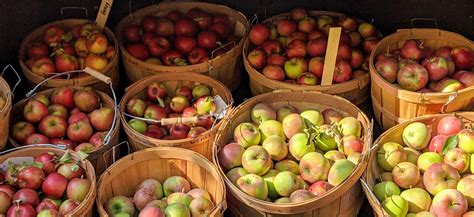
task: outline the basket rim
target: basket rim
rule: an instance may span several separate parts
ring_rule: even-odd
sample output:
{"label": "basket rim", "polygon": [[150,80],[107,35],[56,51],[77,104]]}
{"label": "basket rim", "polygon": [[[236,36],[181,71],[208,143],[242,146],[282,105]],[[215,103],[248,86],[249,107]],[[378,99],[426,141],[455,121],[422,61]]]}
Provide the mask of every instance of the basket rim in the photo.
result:
{"label": "basket rim", "polygon": [[[0,116],[1,116],[8,113],[11,109],[13,101],[13,93],[12,93],[9,85],[4,78],[0,76],[0,88],[1,93],[5,96],[5,103],[3,107],[1,108],[0,109]],[[1,88],[6,88],[6,90]]]}
{"label": "basket rim", "polygon": [[[356,166],[350,176],[343,182],[337,186],[335,186],[323,195],[319,197],[317,197],[297,203],[290,203],[278,204],[251,197],[236,187],[228,178],[219,163],[218,158],[218,153],[217,149],[222,145],[217,144],[224,130],[227,126],[224,124],[220,126],[219,131],[220,133],[216,136],[212,150],[212,158],[213,162],[217,167],[226,184],[227,188],[237,200],[261,212],[271,212],[265,208],[265,211],[258,209],[263,206],[272,207],[273,213],[278,214],[292,214],[289,212],[282,211],[278,208],[284,207],[287,209],[294,209],[301,208],[308,204],[315,204],[319,201],[330,199],[332,201],[336,198],[332,197],[332,193],[337,192],[342,186],[355,185],[363,173],[367,165],[367,160],[369,156],[369,147],[372,141],[371,130],[372,132],[371,123],[365,114],[356,106],[345,98],[339,96],[316,92],[316,93],[296,91],[290,91],[288,92],[270,92],[255,96],[236,107],[231,114],[226,117],[228,123],[232,122],[232,120],[242,108],[248,104],[253,104],[253,102],[265,102],[261,99],[272,96],[279,95],[279,97],[272,97],[280,99],[277,102],[285,100],[282,95],[294,93],[300,93],[308,96],[316,94],[328,97],[333,97],[346,103],[349,105],[362,116],[362,118],[367,123],[362,123],[362,126],[365,131],[362,135],[368,137],[364,142],[364,150],[361,156],[360,162]],[[316,102],[309,102],[315,104],[319,104]],[[241,196],[245,201],[240,200]],[[357,175],[359,178],[354,179]]]}
{"label": "basket rim", "polygon": [[[136,62],[149,68],[161,69],[180,68],[199,68],[210,67],[213,61],[219,60],[226,56],[236,52],[243,46],[244,41],[247,36],[249,32],[250,27],[247,19],[245,15],[239,11],[231,8],[227,6],[216,4],[204,2],[192,2],[197,7],[204,6],[221,7],[233,11],[240,16],[243,20],[247,21],[247,22],[241,24],[245,27],[245,33],[241,36],[241,40],[231,49],[227,51],[223,54],[215,57],[205,62],[196,64],[181,66],[172,66],[158,65],[140,60],[135,57],[128,52],[124,45],[125,43],[121,36],[121,32],[125,25],[132,23],[139,22],[135,20],[133,14],[137,12],[147,11],[153,8],[158,9],[160,5],[165,4],[172,5],[167,2],[161,2],[156,5],[151,5],[137,10],[126,16],[116,25],[115,32],[117,36],[117,40],[120,48],[122,57],[126,55],[128,59],[129,58]],[[178,6],[182,4],[188,4],[191,2],[173,2],[173,4]],[[155,11],[158,12],[163,12],[161,11]]]}

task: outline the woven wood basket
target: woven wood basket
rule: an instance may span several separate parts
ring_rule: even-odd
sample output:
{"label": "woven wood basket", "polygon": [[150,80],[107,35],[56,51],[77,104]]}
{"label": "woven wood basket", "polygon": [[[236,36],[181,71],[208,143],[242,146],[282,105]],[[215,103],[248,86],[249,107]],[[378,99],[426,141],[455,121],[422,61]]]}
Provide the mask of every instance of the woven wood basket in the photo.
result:
{"label": "woven wood basket", "polygon": [[[226,6],[202,2],[163,2],[158,4],[143,8],[132,13],[126,17],[117,25],[116,30],[117,38],[120,44],[121,54],[126,71],[127,76],[130,81],[134,82],[150,75],[165,72],[173,72],[177,73],[188,72],[202,73],[220,81],[226,85],[232,91],[238,87],[241,77],[240,73],[241,69],[241,55],[244,39],[248,33],[249,29],[249,25],[245,16],[240,12]],[[236,35],[242,37],[242,40],[231,49],[224,54],[214,58],[205,63],[185,66],[165,66],[148,63],[140,60],[132,56],[124,46],[124,41],[122,35],[122,30],[128,25],[132,23],[138,23],[140,19],[147,15],[153,15],[162,16],[172,10],[177,10],[182,12],[186,12],[193,7],[197,7],[202,9],[207,12],[214,13],[222,13],[228,15],[233,26]]]}
{"label": "woven wood basket", "polygon": [[474,86],[468,87],[456,92],[448,93],[419,93],[401,89],[391,84],[384,79],[376,72],[374,60],[378,54],[400,48],[402,47],[405,40],[412,39],[418,39],[423,41],[425,45],[435,49],[445,45],[452,46],[466,46],[474,51],[474,43],[468,39],[462,36],[452,32],[436,29],[402,29],[393,34],[388,36],[380,41],[373,52],[370,58],[371,90],[373,109],[378,122],[385,130],[398,124],[423,115],[464,110],[468,111],[474,109]]}
{"label": "woven wood basket", "polygon": [[409,121],[399,124],[393,127],[386,131],[382,134],[374,141],[373,146],[370,151],[369,162],[366,170],[363,175],[362,180],[364,181],[362,186],[365,194],[368,200],[374,211],[375,215],[380,216],[389,216],[384,210],[372,191],[374,186],[381,181],[380,175],[383,171],[383,169],[379,167],[376,159],[377,153],[381,145],[387,142],[396,142],[403,145],[403,140],[402,136],[404,128],[411,123],[416,122],[421,122],[427,125],[431,129],[432,135],[435,135],[437,131],[437,125],[440,119],[447,116],[454,115],[460,118],[464,122],[466,126],[472,125],[474,122],[474,112],[458,112],[460,113],[448,114],[437,114],[427,115],[413,119]]}
{"label": "woven wood basket", "polygon": [[[167,87],[168,95],[173,95],[176,88],[184,85],[193,86],[199,84],[203,84],[211,88],[211,96],[219,95],[225,101],[227,105],[232,105],[233,101],[231,93],[222,83],[207,76],[195,73],[184,73],[178,78],[175,73],[161,73],[143,79],[137,82],[125,89],[125,93],[120,103],[120,110],[124,111],[126,105],[129,100],[133,98],[143,98],[146,87],[153,82],[159,82],[163,84]],[[152,147],[179,147],[188,149],[196,152],[211,160],[212,153],[212,144],[218,128],[222,123],[218,122],[213,129],[209,130],[195,138],[189,138],[177,140],[161,140],[152,138],[139,133],[132,129],[128,123],[127,118],[122,113],[121,119],[125,133],[132,149],[135,151]],[[229,106],[226,111],[229,115],[232,106]]]}
{"label": "woven wood basket", "polygon": [[223,124],[220,128],[213,149],[213,160],[216,165],[219,165],[217,154],[221,148],[229,142],[233,137],[233,131],[238,124],[250,121],[250,111],[257,103],[264,102],[269,104],[276,108],[289,104],[296,107],[300,111],[311,108],[312,109],[323,110],[331,107],[345,116],[352,116],[358,119],[362,123],[363,131],[364,150],[359,163],[352,174],[344,182],[328,191],[328,192],[320,197],[311,199],[300,203],[280,204],[259,200],[248,195],[238,189],[226,176],[223,170],[218,166],[221,176],[224,177],[228,191],[228,198],[229,210],[233,216],[243,217],[246,216],[283,216],[300,217],[307,216],[316,217],[339,216],[356,216],[362,205],[363,192],[359,183],[359,179],[366,167],[369,153],[368,151],[372,140],[371,137],[372,128],[368,119],[364,113],[346,99],[321,93],[287,92],[269,93],[256,96],[246,101],[234,109],[232,113],[226,117]]}
{"label": "woven wood basket", "polygon": [[[34,73],[26,66],[26,47],[30,42],[42,37],[45,29],[51,25],[57,25],[69,29],[76,25],[93,22],[94,21],[83,19],[66,19],[49,23],[38,28],[33,31],[24,38],[20,45],[19,60],[21,68],[29,86],[33,87],[45,79],[45,77]],[[103,83],[99,81],[92,76],[88,75],[68,79],[66,78],[56,78],[50,80],[42,86],[42,90],[49,88],[68,86],[90,86],[98,90],[106,92],[110,92],[109,85]],[[115,88],[117,88],[119,83],[119,70],[118,66],[119,54],[118,56],[119,49],[118,42],[111,30],[106,27],[102,30],[109,40],[114,43],[116,52],[113,58],[109,62],[102,72],[105,75],[111,78]]]}
{"label": "woven wood basket", "polygon": [[[294,84],[273,80],[268,78],[251,66],[250,62],[245,58],[251,50],[249,38],[247,38],[243,46],[244,66],[250,78],[250,85],[251,91],[254,96],[264,93],[271,92],[275,90],[310,91],[316,91],[334,95],[338,95],[349,100],[354,104],[359,105],[367,99],[369,95],[369,85],[370,81],[368,73],[363,76],[342,83],[329,85],[313,85],[315,86]],[[317,16],[326,15],[336,17],[344,16],[344,14],[326,11],[309,11],[311,16]],[[275,23],[282,19],[289,17],[291,13],[284,13],[270,18],[264,21],[264,23]],[[364,22],[361,20],[356,18],[358,22]],[[324,72],[323,76],[328,73]],[[380,32],[378,36],[382,36]]]}
{"label": "woven wood basket", "polygon": [[225,197],[226,199],[225,185],[216,168],[212,163],[201,155],[185,149],[170,147],[155,147],[135,152],[124,157],[109,167],[100,178],[98,184],[98,194],[96,200],[98,212],[103,217],[108,216],[103,205],[114,196],[122,195],[130,197],[134,195],[136,186],[142,181],[149,178],[156,179],[162,183],[170,176],[181,176],[187,179],[190,183],[192,188],[203,188],[209,192],[215,205],[214,209],[209,216],[216,217],[222,216],[227,207]]}
{"label": "woven wood basket", "polygon": [[[93,210],[94,208],[94,203],[96,196],[97,191],[96,187],[96,177],[95,173],[94,168],[88,160],[83,160],[78,163],[85,171],[85,178],[91,181],[91,185],[90,189],[82,203],[66,216],[79,216],[90,217],[94,216]],[[15,157],[35,157],[35,156],[45,152],[52,152],[61,157],[65,152],[64,147],[60,148],[62,146],[48,145],[42,144],[40,145],[32,145],[20,147],[5,151],[0,153],[0,162],[4,163],[3,162],[10,158]],[[74,153],[73,156],[74,159]]]}

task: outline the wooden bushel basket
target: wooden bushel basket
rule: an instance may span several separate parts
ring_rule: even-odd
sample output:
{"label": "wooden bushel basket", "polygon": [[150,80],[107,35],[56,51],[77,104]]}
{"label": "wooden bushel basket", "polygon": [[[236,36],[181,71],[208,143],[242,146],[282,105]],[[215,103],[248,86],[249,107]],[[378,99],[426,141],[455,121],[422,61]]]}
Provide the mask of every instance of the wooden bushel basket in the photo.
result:
{"label": "wooden bushel basket", "polygon": [[147,149],[132,153],[124,157],[109,167],[100,178],[98,184],[98,194],[96,200],[99,214],[103,217],[108,216],[104,207],[108,200],[114,196],[122,195],[130,197],[134,195],[136,188],[142,180],[151,178],[156,179],[162,183],[170,176],[181,176],[187,179],[190,183],[192,188],[203,188],[209,192],[215,206],[209,216],[216,217],[221,217],[226,209],[226,199],[225,185],[216,168],[211,162],[202,156],[194,152],[182,148],[166,147],[156,147]]}
{"label": "wooden bushel basket", "polygon": [[380,41],[371,55],[370,60],[371,92],[373,108],[377,121],[385,130],[395,125],[423,115],[474,109],[474,86],[468,87],[456,92],[446,93],[436,92],[438,93],[421,93],[405,90],[397,87],[391,84],[381,77],[375,68],[374,60],[378,54],[388,52],[402,47],[405,40],[412,39],[422,40],[425,45],[435,49],[445,45],[452,46],[465,46],[474,51],[474,43],[468,39],[455,33],[438,29],[402,29],[393,34],[386,37]]}
{"label": "wooden bushel basket", "polygon": [[[9,124],[10,114],[12,109],[13,93],[18,85],[21,81],[21,79],[15,69],[11,65],[7,65],[3,70],[1,75],[0,78],[0,96],[5,100],[5,104],[1,107],[0,108],[0,151],[4,150],[6,148],[6,144],[9,133]],[[3,78],[3,75],[8,68],[11,68],[18,78],[19,79],[11,91],[9,85]]]}
{"label": "wooden bushel basket", "polygon": [[[143,79],[133,84],[125,89],[125,93],[120,103],[120,110],[124,112],[126,104],[130,99],[144,97],[146,87],[153,82],[158,82],[164,84],[167,89],[168,95],[173,94],[177,88],[183,85],[187,85],[191,87],[198,84],[202,84],[207,86],[210,88],[212,96],[218,95],[225,101],[228,106],[226,110],[226,114],[230,113],[231,107],[233,100],[230,92],[222,83],[207,76],[196,73],[183,73],[178,76],[174,73],[161,73]],[[177,140],[165,140],[155,139],[144,135],[137,132],[131,128],[124,114],[122,114],[121,119],[125,133],[132,149],[135,151],[152,147],[177,147],[189,149],[198,153],[211,160],[212,152],[212,144],[218,128],[221,123],[221,121],[215,124],[214,128],[211,129],[195,138],[189,138]]]}
{"label": "wooden bushel basket", "polygon": [[[357,105],[361,104],[369,97],[369,73],[362,76],[342,83],[332,84],[332,80],[340,34],[340,32],[329,33],[328,45],[325,62],[334,62],[334,64],[326,70],[326,63],[321,85],[302,85],[273,80],[266,77],[252,66],[246,57],[251,50],[249,38],[247,38],[244,44],[243,53],[244,66],[250,77],[250,87],[251,91],[254,96],[264,93],[271,92],[274,90],[310,91],[316,91],[333,95],[338,95],[348,100]],[[344,16],[343,14],[335,12],[321,11],[309,11],[310,16],[317,16],[326,15],[335,17]],[[263,23],[275,23],[282,19],[289,17],[291,13],[285,13],[266,19]],[[335,49],[330,49],[331,43]],[[363,22],[362,20],[355,18],[359,22]],[[330,28],[334,30],[339,28]],[[380,32],[377,36],[381,36]]]}
{"label": "wooden bushel basket", "polygon": [[[226,117],[223,124],[220,128],[213,149],[213,161],[218,167],[220,173],[226,183],[228,194],[228,200],[229,210],[232,216],[240,217],[257,216],[282,216],[301,217],[305,216],[318,217],[327,217],[332,216],[337,217],[356,216],[363,203],[363,195],[361,187],[359,183],[359,179],[366,167],[371,142],[372,126],[365,114],[354,105],[347,100],[343,98],[320,93],[288,92],[279,92],[275,93],[268,93],[256,96],[246,101],[234,109],[232,113]],[[236,126],[241,123],[250,121],[250,112],[253,106],[261,102],[267,103],[275,108],[281,107],[285,105],[291,105],[296,107],[300,111],[307,109],[312,109],[323,110],[327,108],[332,108],[339,112],[344,116],[353,116],[362,123],[362,138],[364,142],[364,149],[359,162],[353,172],[344,182],[328,191],[322,196],[299,203],[290,203],[278,204],[257,199],[246,194],[237,188],[226,176],[219,164],[217,155],[220,149],[230,141],[233,137],[233,132]]]}
{"label": "wooden bushel basket", "polygon": [[[77,216],[90,217],[94,216],[93,209],[96,196],[96,176],[94,170],[94,168],[88,160],[81,160],[79,163],[81,167],[85,170],[85,178],[91,181],[91,186],[89,191],[85,198],[78,207],[77,207],[66,216]],[[65,146],[60,146],[45,144],[39,144],[37,145],[31,145],[19,147],[5,151],[0,153],[0,162],[2,163],[10,158],[17,157],[34,157],[42,153],[46,152],[50,152],[54,153],[59,156],[65,155]],[[74,159],[78,160],[73,152],[71,153]]]}
{"label": "wooden bushel basket", "polygon": [[[52,25],[58,25],[61,27],[69,29],[76,25],[80,25],[86,23],[92,23],[92,20],[80,19],[66,19],[49,23],[38,28],[33,31],[24,38],[20,45],[19,56],[19,60],[21,68],[29,86],[34,87],[46,78],[46,77],[34,73],[26,66],[26,47],[30,42],[42,37],[45,29]],[[58,78],[52,79],[45,83],[42,88],[43,89],[67,86],[89,86],[100,91],[109,92],[109,85],[103,83],[92,76],[87,75],[71,78]],[[114,56],[107,65],[101,72],[112,79],[113,84],[118,88],[119,80],[119,70],[118,66],[119,54],[118,55],[119,49],[118,42],[111,30],[104,26],[103,31],[107,37],[109,42],[113,42],[116,51]]]}
{"label": "wooden bushel basket", "polygon": [[[202,2],[161,2],[161,3],[138,10],[125,17],[116,27],[116,32],[117,38],[120,44],[121,54],[126,71],[127,76],[131,82],[135,82],[147,76],[164,72],[173,72],[178,74],[186,72],[202,73],[220,81],[232,91],[238,87],[241,77],[241,57],[243,42],[249,31],[249,25],[246,17],[240,12],[226,6]],[[184,66],[166,66],[149,63],[139,60],[131,55],[124,46],[124,40],[122,36],[122,32],[125,27],[132,23],[138,23],[140,19],[147,15],[153,15],[162,16],[172,10],[177,10],[182,12],[186,12],[193,7],[197,7],[211,13],[220,13],[228,15],[233,26],[235,34],[243,38],[229,51],[204,63]],[[224,49],[222,47],[215,49]]]}
{"label": "wooden bushel basket", "polygon": [[362,186],[365,194],[376,215],[381,217],[384,216],[389,216],[384,210],[381,205],[381,202],[378,201],[373,192],[373,187],[381,181],[380,174],[385,171],[379,167],[376,159],[377,153],[381,145],[387,142],[395,142],[404,145],[402,136],[404,128],[411,123],[416,122],[421,122],[427,125],[431,130],[432,135],[436,135],[437,129],[437,125],[440,119],[447,116],[454,115],[460,118],[466,126],[472,125],[474,122],[474,112],[458,112],[460,113],[448,114],[437,114],[427,115],[417,118],[411,120],[397,125],[393,127],[386,131],[382,134],[375,140],[371,149],[368,163],[367,168],[362,178],[363,182]]}
{"label": "wooden bushel basket", "polygon": [[[119,153],[108,151],[113,146],[119,143],[120,123],[119,119],[120,113],[117,108],[116,103],[110,96],[103,92],[96,90],[100,97],[103,106],[111,108],[115,108],[116,114],[113,126],[108,133],[108,143],[104,142],[104,145],[90,153],[89,154],[88,159],[94,167],[98,177],[107,167],[107,162],[111,162],[114,158],[113,153],[118,157]],[[20,120],[22,116],[23,108],[35,91],[39,86],[35,88],[27,94],[27,98],[23,99],[16,103],[13,107],[13,111],[10,119],[10,123],[13,124]],[[110,78],[104,77],[101,73],[92,71],[88,68],[86,68],[85,72],[92,73],[91,77],[93,77],[97,80],[104,83],[104,78],[106,82],[108,78],[110,80],[105,84],[109,85],[109,90],[115,98],[111,84]],[[54,91],[59,88],[55,88],[38,92],[50,97]],[[18,147],[22,146],[15,141],[11,136],[8,137],[9,141],[13,147]],[[77,90],[85,87],[74,86],[73,89]],[[100,76],[99,79],[94,76]]]}

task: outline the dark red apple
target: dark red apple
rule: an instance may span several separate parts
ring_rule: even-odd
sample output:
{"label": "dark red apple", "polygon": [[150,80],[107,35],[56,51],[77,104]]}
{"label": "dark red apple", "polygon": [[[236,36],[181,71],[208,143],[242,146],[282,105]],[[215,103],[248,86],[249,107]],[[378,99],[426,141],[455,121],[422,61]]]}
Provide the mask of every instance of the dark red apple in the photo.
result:
{"label": "dark red apple", "polygon": [[43,40],[47,43],[45,44],[51,45],[52,43],[56,43],[60,41],[62,38],[64,33],[64,29],[63,29],[57,25],[50,25],[52,26],[48,26],[44,31]]}
{"label": "dark red apple", "polygon": [[451,55],[452,47],[448,46],[443,46],[439,48],[438,48],[435,53],[436,56],[445,57],[443,58],[450,59],[451,57]]}
{"label": "dark red apple", "polygon": [[39,198],[38,193],[34,190],[26,188],[27,189],[21,189],[16,192],[12,198],[15,201],[19,200],[23,204],[28,204],[34,207],[36,207],[39,203]]}
{"label": "dark red apple", "polygon": [[215,23],[211,25],[208,29],[208,30],[217,32],[220,39],[224,39],[228,37],[230,33],[230,31],[229,26],[221,22],[219,23]]}
{"label": "dark red apple", "polygon": [[350,44],[348,44],[344,42],[340,42],[339,45],[337,53],[337,59],[350,60],[352,55],[352,51],[349,45]]}
{"label": "dark red apple", "polygon": [[30,43],[29,43],[26,49],[27,55],[30,58],[36,58],[48,56],[48,45],[41,41],[34,41]]}
{"label": "dark red apple", "polygon": [[290,58],[295,58],[299,57],[303,58],[305,57],[307,52],[306,49],[306,45],[304,41],[299,39],[295,39],[289,44],[286,50],[287,57]]}
{"label": "dark red apple", "polygon": [[34,208],[29,204],[23,204],[18,203],[14,204],[9,208],[6,216],[9,217],[35,217],[36,215]]}
{"label": "dark red apple", "polygon": [[187,65],[186,61],[184,58],[183,53],[179,52],[181,51],[173,50],[167,50],[162,56],[161,58],[164,65],[169,66],[178,66]]}
{"label": "dark red apple", "polygon": [[212,31],[201,31],[198,35],[197,40],[199,47],[205,48],[210,50],[214,50],[215,49],[219,46],[217,42],[218,42],[218,36],[216,32]]}
{"label": "dark red apple", "polygon": [[198,28],[197,23],[193,20],[185,18],[182,18],[175,21],[174,26],[174,32],[176,36],[193,36],[197,34]]}
{"label": "dark red apple", "polygon": [[317,56],[321,56],[325,54],[327,47],[327,41],[324,37],[320,37],[309,41],[307,44],[307,52],[309,56],[313,57]]}
{"label": "dark red apple", "polygon": [[247,58],[251,65],[256,69],[262,69],[266,64],[266,56],[267,58],[266,52],[261,49],[258,48],[253,50],[248,54]]}
{"label": "dark red apple", "polygon": [[166,38],[162,37],[152,37],[145,43],[151,56],[156,57],[161,57],[163,54],[164,53],[171,48],[171,44]]}
{"label": "dark red apple", "polygon": [[263,68],[262,74],[268,78],[271,79],[280,81],[284,81],[285,79],[285,73],[282,67],[277,65],[268,65]]}
{"label": "dark red apple", "polygon": [[157,18],[155,16],[147,15],[141,19],[140,24],[142,28],[145,32],[153,32],[155,29],[157,25]]}
{"label": "dark red apple", "polygon": [[48,197],[55,199],[60,199],[63,195],[65,191],[68,184],[68,180],[62,174],[58,173],[51,173],[51,174],[47,176],[42,185],[42,192]]}
{"label": "dark red apple", "polygon": [[127,45],[127,51],[133,56],[138,59],[143,61],[149,58],[150,56],[149,52],[147,47],[143,44],[137,43],[139,44],[131,44]]}
{"label": "dark red apple", "polygon": [[370,55],[377,45],[380,40],[379,38],[375,37],[368,37],[370,38],[366,38],[362,43],[362,48],[365,53],[369,55]]}
{"label": "dark red apple", "polygon": [[462,46],[458,47],[456,47],[452,49],[451,53],[451,57],[455,63],[456,69],[460,70],[461,69],[465,69],[467,70],[474,66],[474,54],[472,50],[468,47]]}
{"label": "dark red apple", "polygon": [[170,135],[171,135],[173,139],[183,139],[187,138],[188,132],[190,131],[190,127],[188,125],[182,124],[175,124],[177,125],[173,125],[170,131]]}
{"label": "dark red apple", "polygon": [[279,54],[281,53],[283,49],[279,41],[275,40],[268,40],[262,44],[262,48],[266,53],[268,55],[275,54],[273,53]]}
{"label": "dark red apple", "polygon": [[267,25],[263,24],[255,24],[252,28],[249,34],[249,40],[255,45],[260,45],[262,44],[269,39],[271,31],[271,30]]}
{"label": "dark red apple", "polygon": [[292,20],[298,21],[308,16],[307,10],[305,8],[299,7],[295,7],[297,8],[292,9],[290,16]]}
{"label": "dark red apple", "polygon": [[161,17],[156,20],[156,27],[154,31],[158,36],[167,37],[173,36],[175,33],[175,26],[172,19]]}
{"label": "dark red apple", "polygon": [[189,54],[197,45],[198,44],[196,39],[194,37],[186,36],[177,36],[175,40],[175,48],[185,54]]}
{"label": "dark red apple", "polygon": [[209,60],[210,58],[209,52],[205,49],[201,47],[198,47],[194,49],[188,54],[188,61],[192,64],[196,64],[203,63]]}
{"label": "dark red apple", "polygon": [[410,39],[405,41],[403,46],[400,51],[402,52],[400,53],[402,58],[416,60],[414,61],[419,61],[425,58],[426,54],[424,50],[424,47],[421,41],[417,40]]}
{"label": "dark red apple", "polygon": [[437,81],[442,79],[447,76],[449,70],[448,68],[448,64],[445,58],[443,57],[431,57],[424,59],[422,62],[422,64],[426,69],[428,73],[429,77],[429,81]]}
{"label": "dark red apple", "polygon": [[296,22],[295,22],[291,20],[285,19],[281,19],[277,24],[277,29],[278,33],[282,36],[289,36],[297,30],[297,26]]}
{"label": "dark red apple", "polygon": [[341,83],[350,80],[352,76],[352,69],[349,63],[345,60],[337,60],[336,63],[336,65],[333,77],[333,82],[336,83]]}
{"label": "dark red apple", "polygon": [[125,40],[129,43],[138,43],[141,39],[141,30],[139,25],[134,24],[130,24],[123,29],[122,34]]}
{"label": "dark red apple", "polygon": [[57,162],[57,157],[54,153],[50,152],[45,152],[36,156],[34,161],[40,163],[42,163],[43,167],[42,168],[45,173],[45,175],[48,175],[54,172],[55,170],[55,166]]}
{"label": "dark red apple", "polygon": [[149,84],[146,89],[146,95],[147,99],[153,102],[157,102],[157,98],[159,98],[164,99],[167,95],[167,90],[165,85],[156,81]]}

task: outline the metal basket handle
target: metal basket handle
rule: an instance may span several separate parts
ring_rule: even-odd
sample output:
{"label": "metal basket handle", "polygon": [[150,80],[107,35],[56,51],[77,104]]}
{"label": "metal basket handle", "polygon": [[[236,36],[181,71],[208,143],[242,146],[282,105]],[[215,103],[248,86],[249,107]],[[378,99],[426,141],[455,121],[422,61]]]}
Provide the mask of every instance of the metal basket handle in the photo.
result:
{"label": "metal basket handle", "polygon": [[84,7],[68,6],[70,7],[61,7],[60,11],[61,19],[62,20],[64,20],[64,11],[69,10],[81,10],[83,11],[86,18],[87,20],[89,16],[88,15],[88,9]]}
{"label": "metal basket handle", "polygon": [[[14,73],[16,76],[18,80],[17,81],[13,87],[10,92],[7,93],[8,98],[9,97],[11,96],[13,100],[14,96],[14,93],[17,87],[21,82],[22,80],[20,76],[13,66],[10,64],[6,65],[2,71],[1,76],[2,78],[4,74],[7,70],[7,69],[11,69]],[[0,111],[0,113],[3,113],[5,111],[6,107],[3,107]]]}
{"label": "metal basket handle", "polygon": [[18,150],[35,147],[54,148],[60,149],[63,150],[67,150],[67,147],[64,145],[46,144],[33,144],[31,145],[27,145],[16,147],[0,152],[0,155],[2,155]]}
{"label": "metal basket handle", "polygon": [[[115,145],[108,150],[103,153],[102,152],[102,157],[104,161],[104,165],[105,163],[106,167],[108,167],[112,164],[116,162],[116,148],[124,144],[126,144],[127,148],[127,154],[130,154],[131,152],[131,148],[128,142],[129,141],[123,141],[116,145]],[[109,165],[105,156],[105,155],[111,151],[112,151],[112,160],[113,162]]]}

